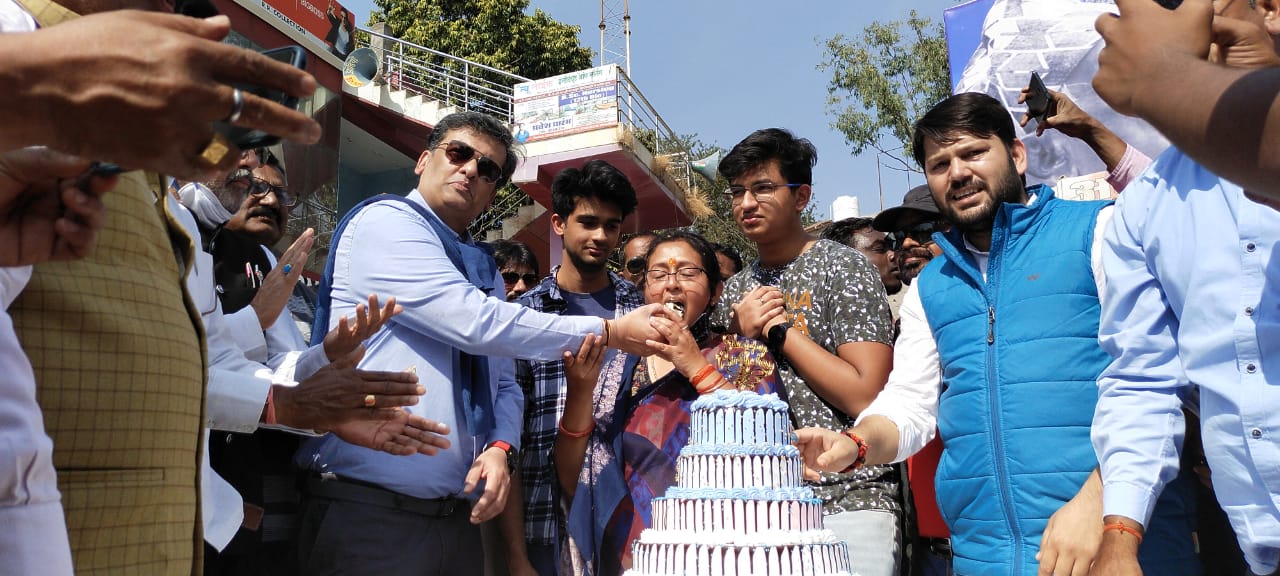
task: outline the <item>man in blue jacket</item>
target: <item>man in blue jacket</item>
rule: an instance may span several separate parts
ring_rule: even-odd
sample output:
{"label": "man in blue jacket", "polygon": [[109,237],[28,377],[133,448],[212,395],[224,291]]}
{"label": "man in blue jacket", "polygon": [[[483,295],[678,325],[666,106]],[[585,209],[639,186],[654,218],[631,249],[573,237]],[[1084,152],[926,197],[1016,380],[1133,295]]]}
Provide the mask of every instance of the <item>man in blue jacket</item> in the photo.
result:
{"label": "man in blue jacket", "polygon": [[[893,371],[885,389],[846,436],[801,430],[801,442],[811,464],[823,468],[904,460],[939,432],[945,444],[936,477],[938,505],[951,531],[955,570],[959,574],[1086,574],[1102,538],[1102,491],[1089,432],[1097,397],[1096,378],[1110,359],[1098,344],[1101,238],[1112,209],[1110,202],[1070,202],[1057,199],[1049,186],[1025,187],[1026,149],[1015,136],[1011,115],[998,101],[984,94],[968,93],[947,98],[916,123],[913,148],[940,211],[954,225],[950,232],[933,236],[944,253],[923,270],[904,298]],[[1151,574],[1197,574],[1186,493],[1174,488],[1166,490],[1144,545],[1144,568]]]}

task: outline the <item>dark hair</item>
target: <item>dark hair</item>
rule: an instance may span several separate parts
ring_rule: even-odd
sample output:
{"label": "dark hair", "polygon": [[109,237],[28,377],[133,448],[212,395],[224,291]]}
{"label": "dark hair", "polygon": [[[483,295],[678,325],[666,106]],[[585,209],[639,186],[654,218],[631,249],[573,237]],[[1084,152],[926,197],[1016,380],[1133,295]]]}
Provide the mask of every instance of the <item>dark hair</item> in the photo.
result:
{"label": "dark hair", "polygon": [[873,219],[864,217],[854,217],[840,220],[832,223],[822,232],[821,238],[832,240],[847,245],[854,234],[863,230],[872,229],[872,225]]}
{"label": "dark hair", "polygon": [[489,115],[472,111],[465,111],[447,115],[436,124],[428,138],[426,149],[433,150],[441,144],[445,135],[454,130],[466,130],[492,138],[505,148],[506,152],[502,169],[502,176],[496,184],[499,188],[508,182],[518,163],[517,151],[512,134],[500,121]]}
{"label": "dark hair", "polygon": [[995,134],[1011,150],[1016,137],[1012,117],[1007,109],[996,99],[984,93],[969,92],[952,96],[939,102],[919,119],[914,126],[912,146],[914,159],[924,169],[924,143],[926,138],[942,144],[954,142],[959,134],[966,134],[985,139]]}
{"label": "dark hair", "polygon": [[535,255],[525,243],[518,241],[506,239],[500,239],[489,243],[494,252],[493,256],[499,270],[506,269],[521,264],[528,265],[535,275],[539,274],[539,266]]}
{"label": "dark hair", "polygon": [[[708,286],[713,293],[723,280],[720,273],[714,245],[698,233],[682,229],[670,229],[656,234],[645,255],[647,261],[651,260],[653,253],[657,247],[663,244],[680,241],[688,243],[700,256],[701,264],[709,281]],[[647,278],[647,274],[641,277],[640,287],[644,288]]]}
{"label": "dark hair", "polygon": [[580,168],[565,168],[557,174],[551,186],[553,212],[563,219],[567,219],[576,207],[578,198],[595,198],[614,205],[621,211],[624,218],[633,212],[637,204],[636,193],[625,174],[604,160],[595,159],[587,162]]}
{"label": "dark hair", "polygon": [[735,271],[740,271],[743,269],[744,263],[740,255],[736,249],[729,245],[721,243],[714,243],[712,244],[714,251],[718,254],[722,254],[728,258],[734,263]]}
{"label": "dark hair", "polygon": [[778,160],[781,174],[790,184],[812,184],[812,169],[818,159],[815,147],[807,139],[797,138],[788,130],[777,128],[770,128],[755,131],[737,144],[721,161],[718,168],[719,173],[731,182],[740,176],[772,160]]}

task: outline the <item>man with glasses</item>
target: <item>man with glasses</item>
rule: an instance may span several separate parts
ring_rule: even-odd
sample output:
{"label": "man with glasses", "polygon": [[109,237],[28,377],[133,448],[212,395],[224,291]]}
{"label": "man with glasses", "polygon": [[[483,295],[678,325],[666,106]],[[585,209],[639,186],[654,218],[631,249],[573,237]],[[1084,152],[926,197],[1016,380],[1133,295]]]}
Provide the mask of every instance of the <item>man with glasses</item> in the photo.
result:
{"label": "man with glasses", "polygon": [[[543,281],[517,301],[539,312],[569,316],[592,316],[602,318],[618,318],[643,304],[643,294],[631,283],[607,269],[608,259],[618,245],[624,220],[636,209],[637,201],[633,187],[623,172],[602,160],[591,160],[579,168],[566,168],[557,175],[551,186],[553,232],[562,240],[561,262]],[[567,382],[562,359],[549,361],[517,360],[515,377],[525,397],[521,458],[501,522],[507,546],[507,560],[512,575],[557,575],[557,544],[566,522],[557,501],[551,455],[564,406]]]}
{"label": "man with glasses", "polygon": [[634,284],[640,283],[648,267],[645,256],[648,252],[648,248],[655,236],[652,232],[639,232],[627,238],[623,245],[622,255],[623,265],[620,273],[623,278]]}
{"label": "man with glasses", "polygon": [[909,285],[917,277],[924,265],[941,253],[941,248],[933,241],[933,232],[944,232],[950,230],[950,224],[941,215],[927,185],[922,185],[911,189],[904,197],[902,205],[882,211],[874,219],[872,225],[875,229],[887,233],[886,239],[893,251],[901,283]]}
{"label": "man with glasses", "polygon": [[[418,187],[404,195],[383,194],[360,203],[337,225],[317,308],[317,326],[330,327],[372,293],[395,296],[404,309],[368,342],[361,369],[414,370],[427,390],[424,399],[408,411],[447,425],[450,446],[434,456],[391,457],[356,446],[330,435],[306,441],[294,460],[306,473],[299,540],[300,569],[305,574],[480,575],[484,568],[479,525],[503,512],[522,440],[524,395],[515,381],[513,357],[550,362],[590,340],[602,339],[607,346],[641,354],[651,352],[645,342],[663,339],[650,325],[650,315],[674,316],[660,305],[646,306],[619,318],[546,314],[505,300],[503,283],[490,253],[468,236],[467,227],[485,210],[516,169],[517,153],[510,130],[493,117],[475,112],[449,114],[434,127],[415,167]],[[603,266],[616,239],[622,210],[599,200],[591,203],[592,217],[580,210],[582,235],[564,244],[585,266]],[[584,276],[574,289],[589,294],[601,289]],[[556,277],[565,285],[576,272],[564,269]]]}
{"label": "man with glasses", "polygon": [[538,282],[540,277],[536,274],[539,267],[537,259],[527,244],[519,241],[505,239],[489,242],[493,252],[494,259],[504,283],[507,301],[514,301],[520,296],[532,289]]}
{"label": "man with glasses", "polygon": [[[727,282],[712,325],[767,343],[776,361],[796,425],[844,428],[874,399],[883,387],[891,366],[892,317],[878,273],[865,258],[848,246],[814,237],[805,231],[801,217],[811,198],[812,171],[817,152],[808,140],[797,138],[785,129],[758,130],[736,145],[718,167],[730,184],[726,192],[739,228],[757,247],[759,257]],[[825,525],[849,545],[853,572],[869,576],[896,576],[901,559],[899,479],[895,468],[876,465],[849,473],[827,474],[813,486],[829,514]]]}

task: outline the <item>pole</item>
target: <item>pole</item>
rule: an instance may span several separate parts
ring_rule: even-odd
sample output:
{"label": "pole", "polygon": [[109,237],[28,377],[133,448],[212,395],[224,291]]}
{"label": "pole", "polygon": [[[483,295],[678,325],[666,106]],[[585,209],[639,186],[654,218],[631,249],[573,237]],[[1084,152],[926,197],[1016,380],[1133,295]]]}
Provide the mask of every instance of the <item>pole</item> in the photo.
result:
{"label": "pole", "polygon": [[630,41],[631,37],[629,7],[629,0],[624,0],[624,17],[625,55],[626,70],[628,77],[631,77],[631,58]]}
{"label": "pole", "polygon": [[599,65],[602,66],[605,64],[605,54],[606,50],[605,39],[606,22],[605,17],[605,2],[608,0],[601,0],[600,5],[601,13],[601,17],[599,25],[600,37],[600,60]]}
{"label": "pole", "polygon": [[879,210],[884,211],[884,200],[880,166],[880,152],[877,152],[876,157],[876,164],[877,180],[879,191]]}

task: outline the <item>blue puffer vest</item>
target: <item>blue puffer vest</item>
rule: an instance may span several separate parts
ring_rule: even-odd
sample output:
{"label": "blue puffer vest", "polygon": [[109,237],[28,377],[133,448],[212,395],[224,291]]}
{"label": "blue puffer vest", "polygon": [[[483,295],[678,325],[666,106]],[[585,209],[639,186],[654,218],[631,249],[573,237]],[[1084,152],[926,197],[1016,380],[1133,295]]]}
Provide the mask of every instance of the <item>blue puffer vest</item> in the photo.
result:
{"label": "blue puffer vest", "polygon": [[1003,204],[995,219],[986,282],[957,230],[934,237],[945,253],[925,267],[918,280],[923,305],[940,353],[944,388],[940,399],[939,428],[945,447],[935,478],[940,509],[951,531],[956,571],[962,574],[1034,574],[1040,539],[1048,518],[1077,492],[1097,463],[1090,439],[1090,427],[1097,396],[1096,377],[1110,360],[1097,342],[1100,308],[1090,254],[1097,214],[1107,202],[1067,202],[1054,198],[1050,188],[1040,186],[1027,191],[1037,197],[1032,205]]}
{"label": "blue puffer vest", "polygon": [[[935,478],[939,508],[950,529],[956,574],[1032,575],[1037,573],[1036,555],[1049,517],[1076,494],[1097,464],[1089,433],[1097,397],[1096,377],[1111,360],[1097,342],[1100,306],[1090,259],[1098,212],[1110,203],[1057,200],[1049,187],[1036,186],[1027,191],[1036,198],[1032,205],[1003,204],[994,222],[987,280],[983,277],[958,230],[934,237],[945,253],[926,266],[917,280],[925,313],[939,349],[943,383],[939,407],[939,430],[945,446]],[[1163,494],[1141,552],[1144,568],[1160,574],[1198,574],[1190,532],[1189,495],[1184,484]]]}

